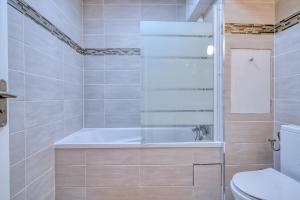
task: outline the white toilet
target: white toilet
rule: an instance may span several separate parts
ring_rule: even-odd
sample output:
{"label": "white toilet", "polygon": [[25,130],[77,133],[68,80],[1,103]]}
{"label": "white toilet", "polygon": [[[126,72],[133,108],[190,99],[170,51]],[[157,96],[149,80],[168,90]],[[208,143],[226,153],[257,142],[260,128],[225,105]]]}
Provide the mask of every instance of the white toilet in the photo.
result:
{"label": "white toilet", "polygon": [[281,127],[281,173],[271,168],[257,171],[253,171],[237,173],[231,180],[231,189],[235,200],[300,200],[300,126],[287,125]]}

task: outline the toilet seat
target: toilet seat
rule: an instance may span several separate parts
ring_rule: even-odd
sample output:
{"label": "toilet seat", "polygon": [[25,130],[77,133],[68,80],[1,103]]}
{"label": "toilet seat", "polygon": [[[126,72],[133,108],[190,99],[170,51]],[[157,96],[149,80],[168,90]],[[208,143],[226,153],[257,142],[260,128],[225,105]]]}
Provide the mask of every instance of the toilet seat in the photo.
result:
{"label": "toilet seat", "polygon": [[269,168],[264,170],[245,172],[237,173],[232,179],[231,186],[233,190],[241,195],[245,195],[245,199],[253,200],[251,199],[257,200],[261,199],[266,200],[300,200],[300,183],[277,171],[273,169]]}

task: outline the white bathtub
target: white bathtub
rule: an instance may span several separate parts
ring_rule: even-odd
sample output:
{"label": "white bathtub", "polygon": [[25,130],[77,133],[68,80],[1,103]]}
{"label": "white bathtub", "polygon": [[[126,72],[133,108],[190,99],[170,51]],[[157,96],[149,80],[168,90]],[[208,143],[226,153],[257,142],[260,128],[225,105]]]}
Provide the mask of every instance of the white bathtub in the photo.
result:
{"label": "white bathtub", "polygon": [[142,148],[147,147],[145,148],[168,147],[223,147],[223,142],[203,141],[194,142],[194,135],[190,129],[184,128],[91,128],[93,129],[87,128],[89,129],[83,129],[55,143],[55,148]]}

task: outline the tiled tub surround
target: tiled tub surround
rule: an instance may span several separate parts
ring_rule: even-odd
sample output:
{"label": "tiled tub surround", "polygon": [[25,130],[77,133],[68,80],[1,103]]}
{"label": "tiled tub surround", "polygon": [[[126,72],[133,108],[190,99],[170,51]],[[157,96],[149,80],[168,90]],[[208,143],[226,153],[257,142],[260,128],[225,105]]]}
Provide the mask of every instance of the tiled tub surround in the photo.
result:
{"label": "tiled tub surround", "polygon": [[209,200],[221,200],[221,188],[222,178],[221,174],[222,152],[222,148],[121,148],[94,148],[58,149],[57,147],[55,160],[56,172],[56,200],[117,200],[121,199],[128,200],[184,200],[194,200],[198,199]]}
{"label": "tiled tub surround", "polygon": [[59,40],[39,25],[13,8],[8,6],[9,64],[9,90],[17,95],[18,98],[9,102],[10,110],[10,147],[11,193],[11,199],[42,200],[54,199],[54,156],[53,143],[58,140],[82,128],[83,126],[83,57],[71,48]]}
{"label": "tiled tub surround", "polygon": [[137,0],[117,1],[113,0],[97,1],[83,0],[83,7],[84,13],[83,17],[84,35],[84,47],[88,49],[91,48],[112,48],[115,50],[119,48],[129,48],[131,51],[124,55],[124,52],[117,55],[112,55],[108,52],[103,57],[95,56],[85,56],[85,128],[91,128],[114,127],[137,127],[141,126],[140,108],[141,98],[141,70],[142,60],[139,55],[140,43],[140,21],[148,20],[161,21],[185,21],[185,0],[158,1],[146,0]]}

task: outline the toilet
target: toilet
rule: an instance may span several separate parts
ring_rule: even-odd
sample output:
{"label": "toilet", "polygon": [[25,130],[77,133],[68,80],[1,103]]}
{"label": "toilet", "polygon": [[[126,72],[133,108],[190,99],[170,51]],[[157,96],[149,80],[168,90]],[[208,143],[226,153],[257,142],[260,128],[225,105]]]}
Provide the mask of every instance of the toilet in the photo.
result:
{"label": "toilet", "polygon": [[280,154],[281,158],[281,172],[279,172],[274,169],[270,168],[256,171],[242,172],[238,173],[234,175],[231,181],[231,189],[235,200],[300,200],[300,126],[290,125],[285,125],[281,127],[281,150]]}

